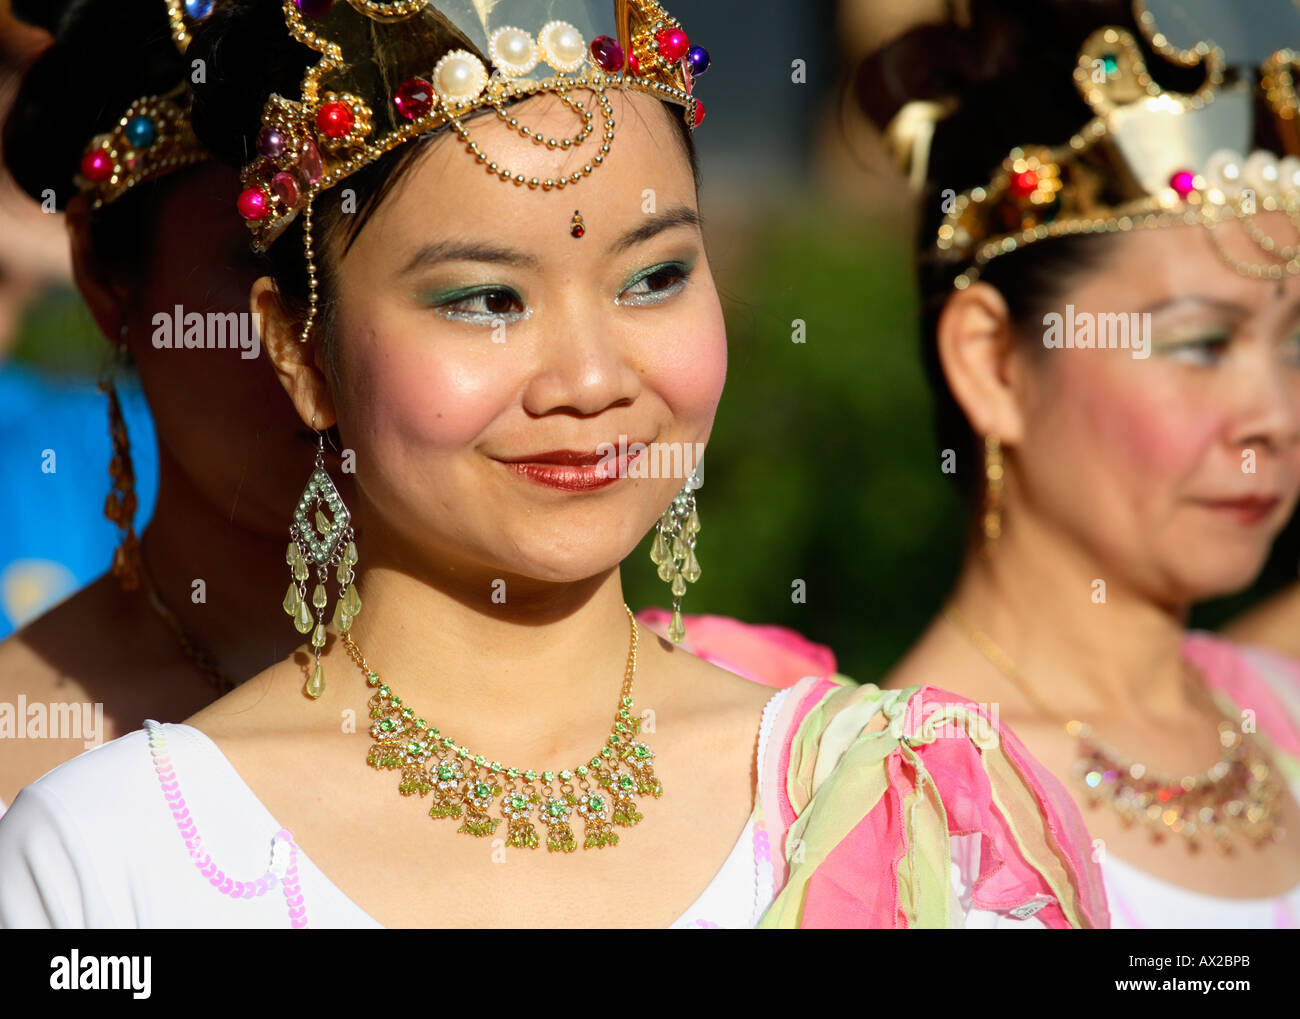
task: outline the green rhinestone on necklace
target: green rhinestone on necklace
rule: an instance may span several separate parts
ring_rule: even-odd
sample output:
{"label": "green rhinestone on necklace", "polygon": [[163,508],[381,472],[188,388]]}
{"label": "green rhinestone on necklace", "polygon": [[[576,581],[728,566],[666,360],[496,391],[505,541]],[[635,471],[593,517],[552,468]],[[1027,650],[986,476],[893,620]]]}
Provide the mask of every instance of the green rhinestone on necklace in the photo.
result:
{"label": "green rhinestone on necklace", "polygon": [[510,768],[476,754],[415,715],[369,665],[350,633],[342,634],[342,642],[374,692],[369,701],[372,743],[366,762],[375,769],[400,771],[399,794],[431,796],[430,817],[463,819],[457,832],[479,837],[492,836],[503,820],[507,823],[505,843],[511,847],[536,849],[541,841],[534,819],[545,827],[546,848],[552,852],[573,852],[579,845],[570,825],[577,814],[584,823],[583,849],[617,845],[619,838],[614,826],[631,827],[644,818],[636,803],[638,797],[661,797],[663,789],[653,769],[654,752],[639,738],[640,720],[633,713],[632,687],[637,665],[638,631],[632,610],[624,604],[631,628],[630,645],[618,709],[605,746],[585,763],[558,771]]}

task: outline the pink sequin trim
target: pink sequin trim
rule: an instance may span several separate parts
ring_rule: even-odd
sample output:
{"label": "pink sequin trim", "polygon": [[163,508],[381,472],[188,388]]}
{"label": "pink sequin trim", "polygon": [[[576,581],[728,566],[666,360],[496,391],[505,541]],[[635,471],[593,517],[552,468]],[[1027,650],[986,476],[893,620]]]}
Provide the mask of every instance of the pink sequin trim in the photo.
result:
{"label": "pink sequin trim", "polygon": [[[226,874],[204,850],[201,837],[180,790],[167,749],[166,735],[162,725],[147,719],[146,724],[154,767],[181,837],[199,873],[219,892],[232,898],[249,899],[262,896],[278,884],[286,900],[291,926],[297,930],[308,926],[303,896],[300,889],[297,864],[298,848],[289,829],[280,829],[272,839],[273,864],[264,875],[253,881],[237,881]],[[288,864],[281,879],[274,871],[274,857],[281,844],[288,846]]]}

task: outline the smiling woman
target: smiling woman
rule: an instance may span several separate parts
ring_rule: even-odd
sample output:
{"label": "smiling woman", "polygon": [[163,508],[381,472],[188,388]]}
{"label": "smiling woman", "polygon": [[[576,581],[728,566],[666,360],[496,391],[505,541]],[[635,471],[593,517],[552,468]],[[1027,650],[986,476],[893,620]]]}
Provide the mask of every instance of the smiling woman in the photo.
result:
{"label": "smiling woman", "polygon": [[[656,559],[676,598],[696,575],[694,477],[607,469],[607,451],[704,445],[720,403],[727,365],[724,322],[701,232],[690,132],[701,120],[687,32],[654,2],[553,4],[563,19],[536,26],[531,4],[420,4],[298,4],[233,3],[195,36],[210,73],[195,118],[205,142],[245,164],[238,207],[272,266],[250,289],[269,359],[299,418],[317,430],[336,427],[355,475],[355,497],[342,498],[319,460],[292,516],[284,608],[309,643],[181,725],[150,724],[29,786],[0,828],[0,905],[4,924],[179,926],[1099,926],[1107,914],[1072,805],[986,708],[928,686],[897,694],[811,673],[777,692],[645,635],[622,596],[619,565],[657,524]],[[756,628],[744,638],[762,654],[778,642]],[[328,797],[306,792],[328,774]],[[967,723],[939,732],[934,716]],[[328,628],[331,577],[339,590]]]}

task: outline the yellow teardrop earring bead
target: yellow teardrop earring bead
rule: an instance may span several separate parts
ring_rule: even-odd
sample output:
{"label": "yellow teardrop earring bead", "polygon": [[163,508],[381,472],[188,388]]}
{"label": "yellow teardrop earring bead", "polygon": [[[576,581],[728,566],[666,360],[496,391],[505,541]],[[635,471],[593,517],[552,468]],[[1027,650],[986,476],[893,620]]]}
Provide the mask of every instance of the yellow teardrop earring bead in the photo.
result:
{"label": "yellow teardrop earring bead", "polygon": [[702,486],[702,461],[692,470],[682,490],[658,521],[650,552],[651,561],[656,564],[659,578],[669,584],[673,602],[673,609],[668,631],[669,640],[679,644],[685,637],[685,626],[681,611],[681,598],[685,595],[688,583],[695,583],[702,574],[695,551],[696,537],[700,529],[700,520],[696,503],[695,491]]}
{"label": "yellow teardrop earring bead", "polygon": [[[350,515],[323,463],[323,436],[318,434],[318,447],[314,468],[295,510],[286,557],[293,579],[281,607],[294,618],[296,630],[305,635],[310,632],[314,665],[304,687],[305,696],[317,700],[325,691],[325,679],[320,654],[327,641],[325,618],[329,600],[326,585],[330,566],[335,566],[339,592],[332,621],[339,633],[346,633],[361,606],[355,587],[353,567],[357,561],[354,531],[350,525]],[[306,585],[313,564],[317,580],[308,603]]]}

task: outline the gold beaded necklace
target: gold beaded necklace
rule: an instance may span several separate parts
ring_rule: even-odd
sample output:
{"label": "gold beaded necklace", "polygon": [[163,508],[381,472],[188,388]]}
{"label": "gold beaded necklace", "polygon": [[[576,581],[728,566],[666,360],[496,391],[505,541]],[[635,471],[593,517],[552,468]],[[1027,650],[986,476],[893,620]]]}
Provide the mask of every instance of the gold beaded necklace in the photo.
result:
{"label": "gold beaded necklace", "polygon": [[1128,825],[1141,820],[1157,835],[1172,833],[1183,835],[1189,848],[1195,848],[1201,836],[1209,836],[1222,851],[1231,853],[1230,825],[1257,845],[1284,838],[1284,829],[1274,821],[1281,791],[1268,763],[1227,718],[1219,722],[1220,759],[1203,773],[1181,776],[1158,771],[1110,749],[1096,738],[1090,726],[1076,719],[1067,719],[1038,698],[1010,657],[989,636],[969,622],[954,605],[945,606],[944,615],[1039,710],[1063,726],[1077,742],[1077,756],[1072,769],[1073,778],[1083,786],[1090,804],[1106,801]]}
{"label": "gold beaded necklace", "polygon": [[[478,837],[492,836],[503,819],[507,822],[507,846],[536,849],[540,841],[531,814],[546,826],[546,847],[550,852],[573,852],[579,845],[569,823],[575,811],[585,823],[583,849],[617,845],[619,837],[613,826],[632,827],[644,817],[635,804],[637,796],[661,797],[663,789],[653,770],[653,752],[638,736],[641,722],[633,713],[632,687],[637,665],[638,629],[632,610],[625,604],[631,628],[630,647],[616,716],[605,746],[584,764],[555,772],[518,769],[489,761],[416,716],[369,665],[350,632],[342,634],[342,643],[374,692],[369,703],[373,739],[366,762],[376,769],[401,771],[398,791],[404,796],[433,794],[429,815],[434,818],[464,818],[457,832]],[[494,803],[501,816],[491,816]]]}

